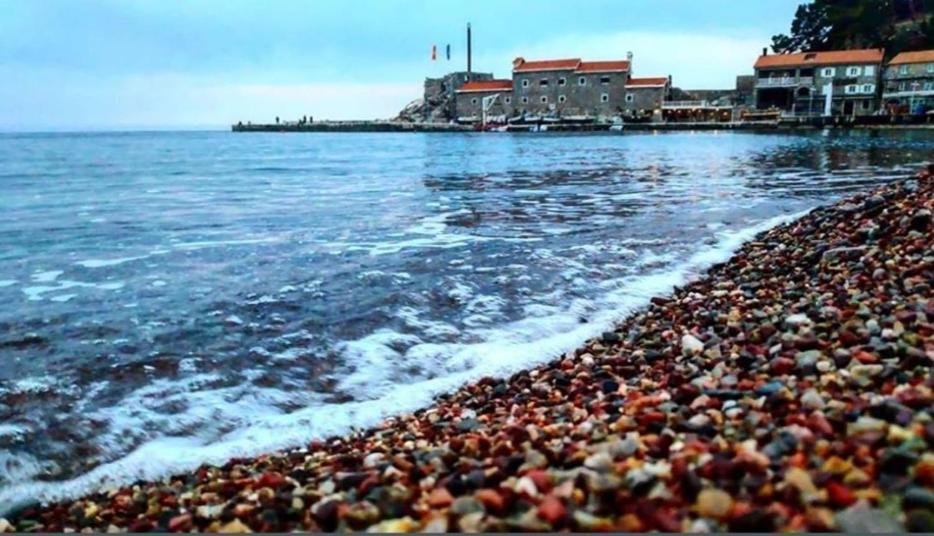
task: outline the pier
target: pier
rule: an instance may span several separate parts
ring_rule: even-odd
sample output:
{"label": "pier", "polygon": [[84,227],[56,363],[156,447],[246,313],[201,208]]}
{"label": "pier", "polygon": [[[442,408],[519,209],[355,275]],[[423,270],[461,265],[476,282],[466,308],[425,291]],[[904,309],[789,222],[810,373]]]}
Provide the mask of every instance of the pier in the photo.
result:
{"label": "pier", "polygon": [[461,132],[474,130],[472,126],[465,125],[442,123],[413,123],[394,121],[320,121],[322,122],[292,123],[278,123],[264,124],[240,123],[234,124],[231,128],[233,132],[370,132]]}

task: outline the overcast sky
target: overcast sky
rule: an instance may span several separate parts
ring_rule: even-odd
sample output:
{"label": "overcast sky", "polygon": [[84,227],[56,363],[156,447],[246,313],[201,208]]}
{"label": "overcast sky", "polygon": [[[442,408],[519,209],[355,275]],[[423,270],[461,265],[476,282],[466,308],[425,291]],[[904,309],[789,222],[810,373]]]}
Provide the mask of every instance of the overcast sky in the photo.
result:
{"label": "overcast sky", "polygon": [[[513,57],[548,58],[623,59],[628,51],[634,52],[633,71],[636,76],[672,74],[676,87],[702,89],[733,87],[736,74],[751,73],[753,62],[774,33],[788,31],[798,0],[187,0],[0,0],[0,130],[53,130],[224,127],[238,120],[258,122],[312,115],[317,119],[386,118],[421,94],[423,78],[466,67],[465,23],[473,23],[474,69],[508,78]],[[444,60],[444,45],[452,45],[452,61]],[[438,61],[430,61],[431,44],[438,45]]]}

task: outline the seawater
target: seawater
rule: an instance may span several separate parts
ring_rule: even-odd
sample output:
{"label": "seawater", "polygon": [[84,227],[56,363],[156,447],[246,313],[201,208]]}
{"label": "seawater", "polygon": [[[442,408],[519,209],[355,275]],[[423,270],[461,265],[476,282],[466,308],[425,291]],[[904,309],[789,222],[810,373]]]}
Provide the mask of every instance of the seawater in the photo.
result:
{"label": "seawater", "polygon": [[698,276],[758,232],[856,190],[909,175],[934,156],[934,133],[920,132],[816,132],[803,134],[701,133],[638,133],[617,135],[401,134],[236,134],[224,132],[44,134],[0,134],[0,505],[55,499],[267,451],[374,425],[385,417],[429,405],[433,396],[485,375],[504,375],[550,360],[598,334],[655,296]]}

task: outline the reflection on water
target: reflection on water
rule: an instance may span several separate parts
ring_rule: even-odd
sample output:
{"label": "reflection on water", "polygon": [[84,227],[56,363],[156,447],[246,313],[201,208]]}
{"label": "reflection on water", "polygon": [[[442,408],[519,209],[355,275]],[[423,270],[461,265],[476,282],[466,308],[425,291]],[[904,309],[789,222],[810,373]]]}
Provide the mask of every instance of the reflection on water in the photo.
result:
{"label": "reflection on water", "polygon": [[[165,438],[183,439],[191,459],[277,446],[371,422],[370,399],[384,412],[419,405],[433,389],[449,388],[476,375],[526,366],[599,331],[620,314],[700,268],[713,252],[726,252],[744,232],[775,217],[804,210],[870,184],[905,176],[932,157],[933,135],[922,132],[811,134],[694,133],[603,135],[242,135],[207,133],[12,135],[0,137],[0,212],[0,353],[0,493],[48,493],[59,482],[122,458],[126,463],[108,475],[132,474],[134,448],[171,449]],[[49,481],[50,485],[22,490],[14,482]]]}

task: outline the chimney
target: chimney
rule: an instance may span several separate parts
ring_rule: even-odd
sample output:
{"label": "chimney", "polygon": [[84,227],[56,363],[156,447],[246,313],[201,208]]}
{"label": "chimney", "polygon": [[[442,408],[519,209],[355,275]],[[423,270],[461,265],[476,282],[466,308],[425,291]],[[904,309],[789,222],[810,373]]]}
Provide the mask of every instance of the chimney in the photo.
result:
{"label": "chimney", "polygon": [[472,44],[471,27],[470,23],[467,23],[467,78],[469,82],[472,77]]}
{"label": "chimney", "polygon": [[763,47],[762,50],[762,56],[766,56],[768,55],[768,51],[767,47]]}

